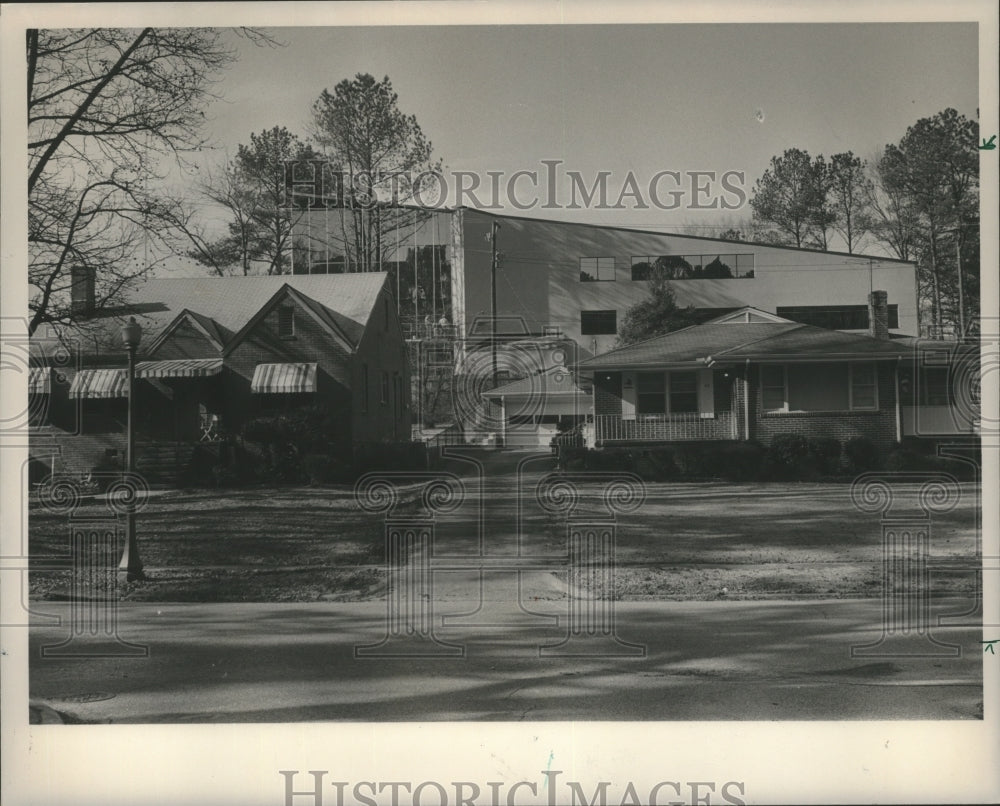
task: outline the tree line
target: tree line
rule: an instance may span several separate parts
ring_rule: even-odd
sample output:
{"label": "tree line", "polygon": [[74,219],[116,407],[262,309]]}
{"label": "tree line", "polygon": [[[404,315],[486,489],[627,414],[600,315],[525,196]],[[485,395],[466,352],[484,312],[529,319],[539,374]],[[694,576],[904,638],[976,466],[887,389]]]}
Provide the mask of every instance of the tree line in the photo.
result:
{"label": "tree line", "polygon": [[[231,32],[208,28],[166,29],[35,29],[27,32],[28,210],[30,333],[43,323],[70,324],[76,319],[69,297],[74,273],[82,269],[94,278],[96,314],[120,312],[129,288],[173,255],[188,255],[213,274],[287,273],[296,260],[314,261],[309,245],[293,244],[292,235],[305,212],[288,208],[283,175],[288,160],[320,160],[332,171],[352,176],[428,175],[441,167],[415,116],[402,113],[390,80],[361,73],[322,92],[312,106],[308,133],[301,137],[280,124],[253,134],[232,156],[196,182],[201,201],[225,212],[222,232],[207,226],[187,199],[164,189],[171,162],[181,163],[208,145],[202,131],[215,80],[236,58]],[[722,233],[721,238],[827,249],[842,241],[849,253],[877,246],[895,258],[917,262],[920,300],[931,336],[957,332],[964,317],[967,332],[976,333],[979,297],[978,123],[948,108],[909,127],[903,137],[865,161],[849,151],[826,158],[794,147],[773,158],[753,189],[750,221]],[[413,225],[421,215],[412,207],[344,204],[330,213],[339,217],[337,244],[319,243],[328,260],[332,253],[346,271],[385,269],[390,233]],[[260,46],[277,45],[269,36],[251,28],[234,32]],[[417,188],[396,188],[398,201],[406,202]],[[380,193],[387,188],[349,188],[347,192]],[[414,251],[414,272],[422,258]],[[419,296],[423,282],[409,291]]]}
{"label": "tree line", "polygon": [[911,125],[898,143],[886,145],[865,161],[849,151],[825,158],[794,147],[771,159],[769,166],[755,184],[750,201],[752,216],[745,226],[727,229],[720,237],[729,240],[746,240],[828,250],[839,240],[851,254],[877,247],[896,259],[916,262],[919,299],[928,336],[958,334],[961,326],[968,333],[978,333],[979,291],[979,124],[950,108]]}

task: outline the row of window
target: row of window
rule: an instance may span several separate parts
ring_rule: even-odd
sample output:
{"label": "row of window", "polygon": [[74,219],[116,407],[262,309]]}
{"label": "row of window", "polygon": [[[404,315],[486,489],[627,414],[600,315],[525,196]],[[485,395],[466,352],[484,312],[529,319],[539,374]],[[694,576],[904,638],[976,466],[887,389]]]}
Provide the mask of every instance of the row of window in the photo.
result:
{"label": "row of window", "polygon": [[761,403],[764,411],[777,412],[842,411],[872,411],[878,409],[878,396],[876,366],[872,362],[852,363],[847,364],[765,365],[761,366]]}
{"label": "row of window", "polygon": [[[631,281],[647,281],[653,272],[661,272],[669,279],[702,279],[753,278],[755,254],[727,254],[714,253],[694,255],[631,256]],[[580,282],[616,281],[616,259],[612,257],[580,257]]]}
{"label": "row of window", "polygon": [[[776,307],[776,315],[801,323],[834,330],[867,330],[871,324],[867,305],[842,305],[828,306],[810,306]],[[888,307],[888,328],[899,329],[898,305],[891,303]]]}

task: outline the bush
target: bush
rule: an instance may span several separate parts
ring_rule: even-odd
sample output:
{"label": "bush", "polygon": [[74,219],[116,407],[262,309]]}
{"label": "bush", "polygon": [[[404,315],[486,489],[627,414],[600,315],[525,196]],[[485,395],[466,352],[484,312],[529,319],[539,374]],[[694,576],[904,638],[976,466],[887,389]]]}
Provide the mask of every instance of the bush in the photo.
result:
{"label": "bush", "polygon": [[868,437],[858,436],[850,438],[844,445],[844,453],[848,469],[856,473],[880,469],[881,459],[878,447]]}
{"label": "bush", "polygon": [[328,454],[310,454],[302,458],[302,467],[311,484],[323,484],[340,483],[348,481],[350,476],[350,466],[339,458]]}
{"label": "bush", "polygon": [[816,478],[819,474],[818,462],[810,453],[808,440],[800,434],[779,434],[772,439],[764,459],[763,475],[768,478],[783,480],[799,480]]}
{"label": "bush", "polygon": [[719,473],[724,479],[732,481],[748,481],[757,480],[761,478],[766,452],[762,445],[753,441],[749,442],[733,443],[721,446],[717,454],[717,460],[719,467]]}
{"label": "bush", "polygon": [[834,438],[824,437],[811,437],[807,440],[809,455],[814,458],[820,473],[824,475],[836,475],[840,470],[840,459],[842,447],[840,441]]}
{"label": "bush", "polygon": [[[893,472],[913,472],[942,473],[951,475],[961,481],[975,480],[976,476],[975,468],[967,462],[956,459],[941,457],[923,450],[917,450],[911,443],[898,443],[888,454],[885,461],[885,470]],[[978,461],[977,456],[971,456],[972,461]]]}
{"label": "bush", "polygon": [[419,442],[397,442],[393,443],[371,443],[359,445],[355,448],[352,464],[353,473],[358,476],[367,472],[390,470],[396,471],[423,470],[427,469],[429,464],[429,454],[426,444]]}

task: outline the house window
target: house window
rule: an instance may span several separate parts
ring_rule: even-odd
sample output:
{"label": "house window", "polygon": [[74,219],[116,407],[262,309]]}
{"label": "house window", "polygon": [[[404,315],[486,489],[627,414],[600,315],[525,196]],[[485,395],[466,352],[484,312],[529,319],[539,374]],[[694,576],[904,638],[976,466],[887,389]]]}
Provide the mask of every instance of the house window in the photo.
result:
{"label": "house window", "polygon": [[382,371],[381,376],[380,401],[382,405],[387,405],[389,398],[389,377],[388,372]]}
{"label": "house window", "polygon": [[696,372],[671,372],[669,376],[670,396],[670,413],[690,413],[698,411],[697,377]]}
{"label": "house window", "polygon": [[585,258],[580,258],[580,279],[583,282],[600,281],[615,281],[615,258],[611,257],[587,257]]}
{"label": "house window", "polygon": [[666,374],[661,372],[653,373],[638,373],[636,377],[636,414],[662,414],[666,412]]}
{"label": "house window", "polygon": [[[828,306],[797,306],[776,308],[776,315],[801,323],[833,330],[867,330],[869,326],[868,306],[864,305],[832,305]],[[898,305],[892,303],[888,308],[888,328],[893,329],[899,328]]]}
{"label": "house window", "polygon": [[775,412],[830,412],[856,410],[876,410],[878,405],[877,390],[877,376],[874,363],[865,362],[856,364],[830,363],[775,365],[765,365],[761,367],[761,406],[764,411]]}
{"label": "house window", "polygon": [[784,366],[764,365],[761,369],[761,392],[762,406],[765,411],[777,411],[786,410],[785,370]]}
{"label": "house window", "polygon": [[278,334],[280,338],[293,338],[295,335],[295,326],[294,307],[286,305],[278,308]]}
{"label": "house window", "polygon": [[617,331],[617,314],[615,310],[594,310],[590,311],[581,311],[581,335],[614,335]]}
{"label": "house window", "polygon": [[369,409],[369,368],[366,362],[362,368],[362,376],[361,383],[362,387],[361,394],[361,410],[363,413],[367,413]]}
{"label": "house window", "polygon": [[876,365],[870,361],[865,363],[851,363],[850,368],[850,406],[852,410],[876,410],[878,405],[877,392],[877,380]]}

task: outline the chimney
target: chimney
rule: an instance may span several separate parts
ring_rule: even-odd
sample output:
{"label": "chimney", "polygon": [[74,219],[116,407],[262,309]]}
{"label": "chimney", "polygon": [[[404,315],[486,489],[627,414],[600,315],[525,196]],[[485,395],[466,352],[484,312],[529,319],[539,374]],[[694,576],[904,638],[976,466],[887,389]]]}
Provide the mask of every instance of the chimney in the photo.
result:
{"label": "chimney", "polygon": [[877,290],[870,293],[868,299],[869,329],[869,335],[875,339],[885,340],[889,339],[887,291]]}
{"label": "chimney", "polygon": [[71,270],[71,312],[74,317],[83,318],[93,315],[96,307],[95,286],[95,274],[92,268],[81,266],[73,266]]}

